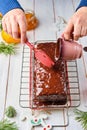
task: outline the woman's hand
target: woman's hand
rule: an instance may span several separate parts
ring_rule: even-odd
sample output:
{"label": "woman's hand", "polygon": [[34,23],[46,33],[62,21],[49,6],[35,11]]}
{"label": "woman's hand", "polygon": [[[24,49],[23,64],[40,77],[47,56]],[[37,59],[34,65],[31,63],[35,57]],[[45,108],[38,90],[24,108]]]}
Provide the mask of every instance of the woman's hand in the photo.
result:
{"label": "woman's hand", "polygon": [[87,7],[82,7],[78,9],[76,13],[75,11],[75,13],[71,18],[69,21],[67,26],[64,31],[62,35],[63,35],[63,37],[67,40],[71,39],[76,40],[80,39],[79,38],[87,35]]}
{"label": "woman's hand", "polygon": [[2,22],[3,30],[10,34],[15,38],[19,38],[19,29],[20,31],[21,42],[24,43],[25,42],[27,38],[26,37],[27,24],[25,14],[21,9],[14,9],[8,12],[8,13],[3,16]]}

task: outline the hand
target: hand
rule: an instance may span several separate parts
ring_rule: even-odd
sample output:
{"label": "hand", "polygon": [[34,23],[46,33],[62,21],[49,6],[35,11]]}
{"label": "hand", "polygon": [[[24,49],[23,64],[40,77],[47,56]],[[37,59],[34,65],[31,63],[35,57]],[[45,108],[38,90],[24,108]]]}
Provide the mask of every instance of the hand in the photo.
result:
{"label": "hand", "polygon": [[76,11],[78,12],[75,12],[75,13],[71,18],[69,21],[67,26],[64,31],[62,35],[63,35],[63,37],[67,40],[71,39],[76,40],[80,39],[79,38],[87,35],[87,7],[81,7],[81,8]]}
{"label": "hand", "polygon": [[15,38],[19,38],[19,30],[20,28],[20,32],[21,42],[24,43],[25,42],[27,38],[26,37],[27,24],[25,14],[21,9],[14,9],[8,12],[8,13],[3,16],[2,22],[3,30],[10,34]]}

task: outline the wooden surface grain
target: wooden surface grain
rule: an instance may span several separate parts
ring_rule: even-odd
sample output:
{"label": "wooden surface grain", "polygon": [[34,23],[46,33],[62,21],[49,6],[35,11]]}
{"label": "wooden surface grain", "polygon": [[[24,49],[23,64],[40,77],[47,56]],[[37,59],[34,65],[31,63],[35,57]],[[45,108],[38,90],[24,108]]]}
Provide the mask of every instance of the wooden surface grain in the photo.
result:
{"label": "wooden surface grain", "polygon": [[[30,130],[31,130],[31,125],[29,121],[30,120],[29,117],[31,117],[31,110],[27,108],[23,108],[19,105],[20,89],[21,70],[22,64],[23,46],[24,45],[20,44],[16,46],[18,47],[17,52],[17,54],[16,55],[6,56],[2,54],[0,56],[0,120],[4,118],[4,113],[6,108],[10,105],[15,107],[18,113],[16,118],[11,120],[18,122],[17,123],[19,127],[19,130],[25,130],[23,129]],[[63,18],[67,23],[69,19],[75,11],[76,8],[79,3],[80,0],[34,0],[28,1],[30,0],[24,0],[26,1],[19,0],[19,1],[24,8],[24,9],[33,10],[39,21],[39,26],[34,30],[27,32],[28,39],[32,42],[34,42],[40,40],[55,40],[60,36],[64,29],[65,25],[64,26],[60,24],[60,31],[59,28],[59,16]],[[80,97],[81,103],[79,107],[79,108],[83,110],[87,110],[87,100],[86,102],[87,96],[87,55],[84,51],[81,59],[77,60],[78,73],[80,90]],[[52,129],[54,130],[78,130],[76,129],[82,130],[81,124],[76,122],[74,118],[73,109],[75,108],[70,108],[69,111],[68,115],[69,119],[69,125],[66,127],[56,127]],[[21,121],[20,116],[22,113],[23,112],[28,116],[28,120],[24,122]],[[86,46],[87,42],[87,37],[83,37],[85,38],[81,38],[78,42],[79,42],[84,46]],[[54,112],[54,116],[50,117],[51,119],[46,123],[54,122],[51,120],[55,117],[55,113]],[[35,127],[35,130],[42,130],[42,127]],[[57,115],[57,120],[61,120],[60,116],[58,117]]]}

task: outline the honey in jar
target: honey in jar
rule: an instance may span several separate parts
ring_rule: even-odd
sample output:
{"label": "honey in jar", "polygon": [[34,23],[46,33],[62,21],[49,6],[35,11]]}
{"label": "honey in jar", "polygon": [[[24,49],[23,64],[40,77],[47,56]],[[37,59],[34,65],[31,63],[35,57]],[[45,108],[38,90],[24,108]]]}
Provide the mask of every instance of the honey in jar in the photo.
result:
{"label": "honey in jar", "polygon": [[38,19],[36,17],[34,12],[32,11],[25,11],[25,14],[27,22],[27,31],[34,29],[38,26]]}

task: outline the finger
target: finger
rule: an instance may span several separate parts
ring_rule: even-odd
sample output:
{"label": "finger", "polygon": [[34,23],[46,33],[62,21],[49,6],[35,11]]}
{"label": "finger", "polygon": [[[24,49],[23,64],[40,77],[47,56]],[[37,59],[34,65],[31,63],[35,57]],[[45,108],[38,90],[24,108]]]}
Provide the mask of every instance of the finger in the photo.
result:
{"label": "finger", "polygon": [[81,35],[81,29],[82,27],[79,23],[78,25],[78,21],[74,26],[74,30],[73,37],[74,40],[78,40]]}
{"label": "finger", "polygon": [[64,38],[67,40],[71,39],[72,37],[73,30],[74,26],[72,22],[70,21],[67,26],[63,33]]}
{"label": "finger", "polygon": [[86,36],[87,34],[87,28],[86,27],[82,27],[81,32],[81,37]]}
{"label": "finger", "polygon": [[15,38],[19,38],[18,26],[18,22],[16,21],[15,17],[11,17],[11,22],[12,32],[12,36]]}
{"label": "finger", "polygon": [[27,26],[26,19],[22,19],[25,17],[21,17],[20,20],[18,20],[21,33],[21,41],[22,43],[26,41],[27,38],[26,37]]}
{"label": "finger", "polygon": [[7,32],[8,34],[12,35],[12,33],[11,24],[9,20],[6,24]]}
{"label": "finger", "polygon": [[5,20],[2,19],[2,26],[4,31],[7,32],[7,29]]}

